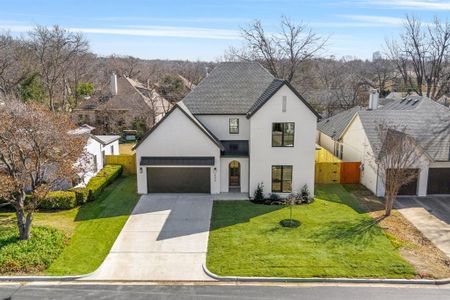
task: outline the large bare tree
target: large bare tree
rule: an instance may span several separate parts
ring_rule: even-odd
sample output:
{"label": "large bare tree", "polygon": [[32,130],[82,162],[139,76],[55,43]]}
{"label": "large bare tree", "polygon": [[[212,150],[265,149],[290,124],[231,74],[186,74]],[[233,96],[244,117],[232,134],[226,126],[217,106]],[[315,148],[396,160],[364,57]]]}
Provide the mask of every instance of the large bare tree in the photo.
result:
{"label": "large bare tree", "polygon": [[0,106],[0,198],[3,203],[14,207],[16,213],[19,236],[21,240],[29,239],[31,226],[34,212],[48,192],[62,183],[72,180],[77,172],[77,165],[81,166],[85,164],[77,163],[83,155],[87,137],[70,133],[73,125],[65,115],[53,113],[43,106],[33,103],[26,104],[15,100],[9,100],[7,105]]}
{"label": "large bare tree", "polygon": [[275,77],[284,79],[291,82],[304,62],[316,56],[324,47],[328,39],[313,32],[307,25],[302,22],[296,23],[286,17],[282,17],[280,23],[280,31],[277,33],[267,33],[259,20],[256,20],[251,24],[246,27],[241,28],[241,34],[245,44],[243,49],[231,48],[225,56],[231,59],[254,60],[261,62]]}
{"label": "large bare tree", "polygon": [[[35,27],[33,31],[29,32],[29,46],[38,67],[38,71],[41,76],[47,94],[49,107],[53,111],[60,109],[64,109],[66,96],[63,91],[66,91],[66,79],[69,71],[74,62],[79,59],[89,51],[89,43],[81,33],[74,33],[64,29],[56,25],[52,28],[40,26]],[[59,103],[56,100],[60,96]]]}
{"label": "large bare tree", "polygon": [[386,41],[387,53],[402,77],[405,88],[416,92],[422,96],[426,96],[433,99],[438,99],[442,96],[450,92],[450,21],[443,21],[436,17],[432,23],[424,25],[419,19],[413,16],[407,16],[403,27],[403,31],[398,40]]}
{"label": "large bare tree", "polygon": [[417,176],[417,166],[419,161],[424,153],[421,147],[416,143],[415,139],[406,133],[406,128],[401,128],[397,126],[389,125],[385,122],[378,124],[377,133],[379,141],[378,145],[374,149],[376,156],[374,161],[378,167],[378,173],[385,187],[385,216],[390,216],[394,203],[400,188],[414,180]]}

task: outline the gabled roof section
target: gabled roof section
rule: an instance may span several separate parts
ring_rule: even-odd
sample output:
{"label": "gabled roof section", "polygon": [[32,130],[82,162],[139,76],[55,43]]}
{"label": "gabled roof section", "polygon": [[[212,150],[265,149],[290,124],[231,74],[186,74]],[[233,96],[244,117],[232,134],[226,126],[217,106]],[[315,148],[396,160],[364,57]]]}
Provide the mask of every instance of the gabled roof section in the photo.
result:
{"label": "gabled roof section", "polygon": [[206,128],[189,110],[181,101],[171,108],[171,109],[162,119],[151,128],[133,148],[133,150],[137,149],[148,136],[150,136],[153,131],[161,124],[177,109],[184,113],[188,119],[192,121],[199,129],[205,133],[210,140],[219,147],[220,150],[225,150],[219,139]]}
{"label": "gabled roof section", "polygon": [[97,141],[103,145],[107,145],[120,139],[120,136],[118,135],[91,135],[92,138]]}
{"label": "gabled roof section", "polygon": [[279,89],[285,85],[287,85],[296,96],[315,114],[318,119],[320,116],[315,110],[298,92],[288,81],[279,79],[274,79],[271,83],[252,106],[247,113],[247,117],[250,118],[254,114],[273,96]]}
{"label": "gabled roof section", "polygon": [[341,136],[346,128],[350,123],[357,112],[364,110],[361,106],[355,106],[355,107],[339,113],[326,119],[320,121],[317,126],[317,129],[321,132],[335,140],[338,140]]}
{"label": "gabled roof section", "polygon": [[185,104],[193,114],[246,114],[260,96],[274,80],[274,76],[269,73],[263,66],[256,62],[225,62],[220,64],[189,93],[183,100]]}
{"label": "gabled roof section", "polygon": [[435,161],[450,161],[450,109],[428,98],[424,97],[413,96],[412,99],[419,100],[414,108],[406,109],[402,107],[394,106],[389,110],[385,108],[371,111],[367,110],[356,112],[360,119],[366,135],[373,150],[380,148],[380,142],[377,129],[378,124],[385,124],[405,131],[405,133],[413,138],[416,142],[425,152],[428,157]]}

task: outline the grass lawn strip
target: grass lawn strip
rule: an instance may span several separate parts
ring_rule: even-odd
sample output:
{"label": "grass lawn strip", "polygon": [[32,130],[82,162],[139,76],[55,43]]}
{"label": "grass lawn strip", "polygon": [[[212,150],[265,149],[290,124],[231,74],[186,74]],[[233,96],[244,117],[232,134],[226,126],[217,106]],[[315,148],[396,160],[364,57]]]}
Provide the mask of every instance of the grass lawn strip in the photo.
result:
{"label": "grass lawn strip", "polygon": [[[58,250],[46,251],[50,259],[36,257],[46,262],[45,264],[37,264],[32,260],[28,259],[22,263],[17,263],[21,268],[12,266],[7,270],[0,267],[0,274],[31,275],[45,274],[50,275],[79,275],[94,271],[102,262],[108,253],[128,217],[138,200],[138,196],[135,192],[136,182],[135,177],[124,177],[118,179],[104,190],[100,198],[84,205],[70,210],[56,211],[39,211],[34,214],[33,229],[33,235],[38,227],[46,227],[37,231],[48,230],[61,234],[67,245]],[[9,235],[17,234],[15,214],[10,212],[2,212],[0,216],[0,257],[12,256],[26,258],[15,245],[10,251],[5,247],[4,240],[15,243]],[[38,250],[48,247],[49,240],[40,238],[39,242],[31,239]]]}
{"label": "grass lawn strip", "polygon": [[208,247],[207,266],[213,273],[224,276],[299,277],[347,277],[370,278],[413,278],[416,274],[414,268],[404,260],[384,233],[364,211],[358,205],[358,201],[340,185],[323,185],[316,188],[316,201],[309,205],[295,206],[293,216],[302,224],[297,228],[284,228],[278,223],[289,216],[289,210],[281,206],[258,205],[242,201],[219,201],[214,203],[211,228]]}
{"label": "grass lawn strip", "polygon": [[96,270],[104,260],[138,200],[138,196],[135,191],[136,187],[136,181],[135,177],[127,177],[119,179],[113,184],[105,189],[101,197],[95,201],[86,204],[81,207],[75,219],[78,223],[68,246],[64,249],[62,253],[46,271],[47,275],[74,275],[90,273]]}

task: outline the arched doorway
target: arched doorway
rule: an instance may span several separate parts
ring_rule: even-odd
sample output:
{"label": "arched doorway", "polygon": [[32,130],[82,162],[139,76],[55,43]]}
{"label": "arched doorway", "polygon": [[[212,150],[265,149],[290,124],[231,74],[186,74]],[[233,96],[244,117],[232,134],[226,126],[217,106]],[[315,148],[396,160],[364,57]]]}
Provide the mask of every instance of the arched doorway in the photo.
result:
{"label": "arched doorway", "polygon": [[235,191],[240,192],[240,164],[238,161],[234,160],[229,163],[229,188],[230,192]]}

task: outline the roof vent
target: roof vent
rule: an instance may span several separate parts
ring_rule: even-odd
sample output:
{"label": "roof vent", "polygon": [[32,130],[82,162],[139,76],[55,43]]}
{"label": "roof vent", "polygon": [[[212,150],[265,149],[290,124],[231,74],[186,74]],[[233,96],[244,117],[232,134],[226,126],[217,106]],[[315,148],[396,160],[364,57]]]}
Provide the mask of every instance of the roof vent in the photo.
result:
{"label": "roof vent", "polygon": [[413,103],[412,104],[412,105],[416,105],[419,101],[419,99],[415,99]]}
{"label": "roof vent", "polygon": [[405,104],[409,104],[412,100],[413,99],[408,99],[407,103]]}

